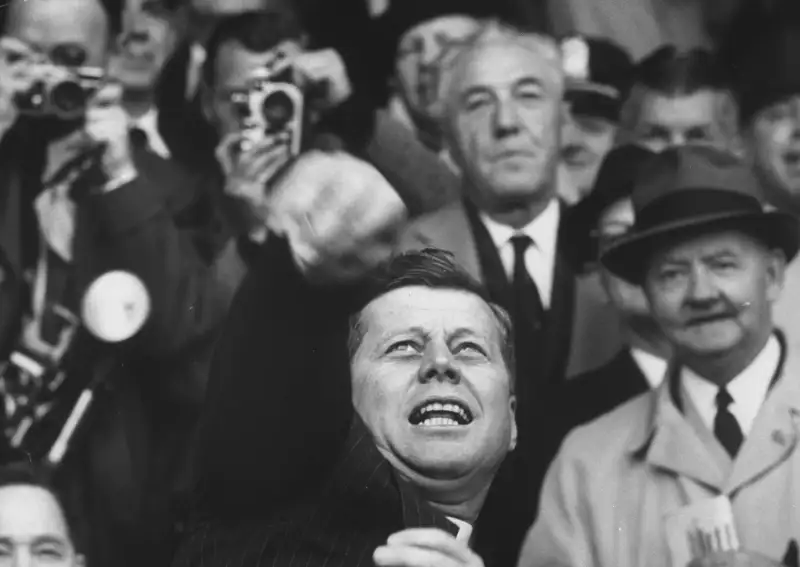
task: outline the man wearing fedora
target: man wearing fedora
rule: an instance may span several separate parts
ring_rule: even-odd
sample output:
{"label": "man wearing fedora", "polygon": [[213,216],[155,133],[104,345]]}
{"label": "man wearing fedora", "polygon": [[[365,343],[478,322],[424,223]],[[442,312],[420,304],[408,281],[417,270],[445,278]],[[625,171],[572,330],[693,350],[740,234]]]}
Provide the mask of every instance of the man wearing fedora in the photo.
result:
{"label": "man wearing fedora", "polygon": [[[713,565],[732,566],[775,566],[795,562],[800,521],[800,386],[798,362],[773,324],[772,306],[780,294],[785,264],[796,256],[800,242],[800,222],[788,213],[765,211],[761,185],[744,162],[715,148],[689,146],[667,150],[649,162],[636,181],[633,197],[635,223],[631,234],[603,254],[601,260],[606,269],[644,289],[654,316],[675,352],[663,385],[570,434],[547,474],[538,518],[524,544],[519,566],[640,567]],[[712,535],[716,528],[728,536],[714,539],[685,527],[702,520]]]}
{"label": "man wearing fedora", "polygon": [[598,256],[625,237],[634,226],[634,214],[631,196],[637,173],[656,155],[645,148],[634,145],[623,145],[609,152],[600,169],[594,191],[571,210],[568,221],[571,231],[578,231],[576,245],[586,252],[582,254],[590,268],[583,277],[595,279],[606,294],[609,311],[606,321],[610,327],[617,326],[624,344],[605,364],[564,382],[557,390],[554,417],[553,443],[550,450],[553,456],[567,433],[576,426],[587,423],[639,395],[659,386],[664,376],[670,351],[668,343],[652,316],[649,305],[641,287],[621,279],[602,267],[596,267]]}

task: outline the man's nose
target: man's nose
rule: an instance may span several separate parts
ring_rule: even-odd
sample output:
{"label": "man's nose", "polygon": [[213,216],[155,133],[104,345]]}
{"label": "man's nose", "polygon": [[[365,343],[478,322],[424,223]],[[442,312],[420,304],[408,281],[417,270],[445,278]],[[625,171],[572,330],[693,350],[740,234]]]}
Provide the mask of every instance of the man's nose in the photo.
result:
{"label": "man's nose", "polygon": [[498,101],[495,113],[495,133],[497,137],[502,137],[519,131],[519,118],[517,108],[513,101],[503,101]]}
{"label": "man's nose", "polygon": [[704,304],[715,301],[719,295],[719,290],[710,277],[707,270],[701,267],[693,269],[690,279],[688,294],[688,299],[694,303],[700,304]]}
{"label": "man's nose", "polygon": [[429,382],[433,380],[446,381],[457,383],[462,379],[459,371],[455,365],[452,355],[446,346],[437,346],[433,345],[428,347],[424,355],[419,368],[418,377],[421,382]]}

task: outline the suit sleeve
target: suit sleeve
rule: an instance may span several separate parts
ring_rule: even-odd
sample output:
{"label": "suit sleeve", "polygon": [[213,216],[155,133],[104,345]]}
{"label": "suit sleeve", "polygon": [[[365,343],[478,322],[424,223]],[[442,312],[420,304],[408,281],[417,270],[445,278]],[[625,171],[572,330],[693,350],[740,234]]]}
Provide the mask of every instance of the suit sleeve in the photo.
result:
{"label": "suit sleeve", "polygon": [[583,500],[584,488],[582,479],[585,472],[580,463],[573,455],[569,437],[559,455],[548,470],[541,494],[537,519],[525,538],[517,567],[599,567],[594,551],[587,503]]}
{"label": "suit sleeve", "polygon": [[238,522],[260,518],[307,495],[328,476],[347,437],[353,416],[346,339],[349,314],[353,307],[353,290],[314,287],[306,283],[293,264],[287,242],[271,236],[239,289],[217,345],[211,365],[208,394],[199,433],[196,473],[195,513],[199,516]]}
{"label": "suit sleeve", "polygon": [[[198,236],[204,230],[212,231],[215,227],[183,227],[168,205],[170,198],[179,189],[171,186],[189,182],[189,178],[175,174],[166,175],[163,164],[160,168],[141,168],[138,178],[110,192],[89,196],[82,212],[93,228],[91,251],[80,259],[82,276],[88,280],[110,269],[130,271],[142,280],[150,295],[152,315],[133,343],[137,352],[149,358],[162,359],[173,358],[210,336],[221,324],[233,294],[231,287],[223,284],[212,258],[223,245]],[[194,188],[179,187],[187,194]]]}

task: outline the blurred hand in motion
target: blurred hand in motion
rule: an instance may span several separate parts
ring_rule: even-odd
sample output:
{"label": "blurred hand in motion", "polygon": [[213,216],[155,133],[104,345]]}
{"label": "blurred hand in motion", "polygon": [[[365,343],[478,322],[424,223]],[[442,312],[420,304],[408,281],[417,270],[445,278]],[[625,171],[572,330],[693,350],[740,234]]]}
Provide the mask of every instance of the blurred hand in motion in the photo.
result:
{"label": "blurred hand in motion", "polygon": [[313,100],[318,109],[323,110],[337,107],[348,99],[352,93],[352,88],[345,64],[338,52],[332,49],[325,49],[317,51],[306,52],[297,56],[292,62],[296,82],[304,91],[312,93]]}
{"label": "blurred hand in motion", "polygon": [[223,168],[226,178],[225,193],[240,203],[243,207],[247,232],[266,226],[269,210],[269,183],[291,162],[292,156],[288,135],[268,136],[261,140],[250,143],[242,134],[235,134],[228,137],[218,146],[217,157]]}
{"label": "blurred hand in motion", "polygon": [[407,217],[407,209],[398,195],[385,178],[372,165],[344,153],[326,153],[315,151],[302,155],[273,187],[269,202],[269,228],[273,233],[288,237],[297,266],[313,281],[347,281],[358,277],[385,260],[392,254],[396,237]]}
{"label": "blurred hand in motion", "polygon": [[386,544],[376,549],[373,555],[373,560],[378,567],[483,567],[483,560],[471,550],[465,542],[460,542],[454,537],[448,533],[438,529],[409,529],[396,533],[389,537]]}
{"label": "blurred hand in motion", "polygon": [[686,567],[782,567],[781,563],[757,554],[749,552],[740,551],[738,552],[723,552],[711,554],[694,560]]}
{"label": "blurred hand in motion", "polygon": [[89,102],[87,110],[85,132],[91,144],[102,144],[105,148],[102,159],[102,167],[109,180],[115,180],[129,176],[135,176],[136,169],[132,158],[129,134],[129,121],[127,113],[121,105],[121,101],[123,89],[121,84],[114,82],[110,82],[103,85]]}

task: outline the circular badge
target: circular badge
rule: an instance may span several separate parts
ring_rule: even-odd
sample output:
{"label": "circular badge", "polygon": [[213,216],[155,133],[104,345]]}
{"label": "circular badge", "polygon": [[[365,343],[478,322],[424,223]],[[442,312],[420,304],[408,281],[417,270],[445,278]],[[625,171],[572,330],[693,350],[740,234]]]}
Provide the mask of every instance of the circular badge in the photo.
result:
{"label": "circular badge", "polygon": [[101,275],[91,283],[83,298],[82,309],[83,323],[90,332],[99,339],[111,343],[122,342],[134,336],[144,325],[150,313],[151,306],[150,297],[144,284],[137,276],[125,271],[112,271]]}

